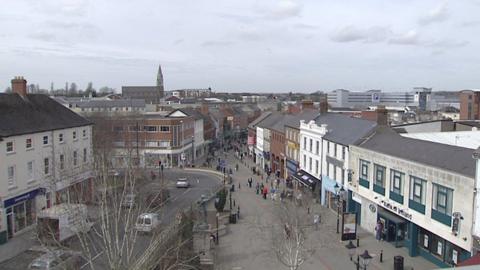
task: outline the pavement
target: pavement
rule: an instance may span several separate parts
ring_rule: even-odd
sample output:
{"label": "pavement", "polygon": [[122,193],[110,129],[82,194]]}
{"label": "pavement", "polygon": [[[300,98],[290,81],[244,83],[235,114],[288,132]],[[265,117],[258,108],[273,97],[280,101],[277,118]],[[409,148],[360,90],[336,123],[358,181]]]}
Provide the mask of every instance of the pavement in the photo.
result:
{"label": "pavement", "polygon": [[[254,187],[256,182],[261,181],[259,177],[252,175],[250,167],[254,163],[247,161],[244,165],[232,155],[228,155],[230,164],[241,164],[238,171],[233,174],[233,178],[236,188],[233,197],[241,209],[239,222],[230,225],[229,233],[222,238],[219,245],[216,249],[215,269],[229,270],[252,269],[289,269],[277,259],[274,249],[272,228],[279,225],[279,217],[274,214],[280,202],[269,199],[265,200],[255,192],[255,188],[247,188],[247,178],[254,177]],[[317,203],[311,203],[310,208],[310,214],[306,213],[305,207],[299,207],[297,211],[304,211],[306,219],[305,224],[312,224],[307,227],[307,243],[313,250],[313,254],[309,256],[299,269],[306,270],[333,270],[356,269],[354,264],[349,258],[348,252],[345,246],[347,242],[340,241],[340,235],[336,233],[336,223],[337,215],[331,210],[324,207]],[[376,270],[387,269],[393,269],[393,257],[399,255],[404,257],[404,269],[413,269],[417,270],[438,269],[435,265],[420,257],[409,257],[406,248],[396,248],[390,243],[377,241],[372,233],[367,232],[359,228],[360,248],[357,248],[356,253],[361,254],[367,249],[373,258],[367,268]],[[313,227],[313,214],[321,214],[321,221],[317,230]],[[379,254],[383,250],[383,263],[379,259]],[[237,190],[240,182],[241,189]]]}

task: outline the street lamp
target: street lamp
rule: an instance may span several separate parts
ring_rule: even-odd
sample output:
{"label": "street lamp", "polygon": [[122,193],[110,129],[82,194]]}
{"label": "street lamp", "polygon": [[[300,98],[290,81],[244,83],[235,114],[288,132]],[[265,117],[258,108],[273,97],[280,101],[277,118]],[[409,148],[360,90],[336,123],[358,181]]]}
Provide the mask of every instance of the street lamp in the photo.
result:
{"label": "street lamp", "polygon": [[219,243],[219,214],[217,211],[216,216],[216,245],[220,244]]}
{"label": "street lamp", "polygon": [[364,253],[361,254],[360,257],[362,260],[362,264],[364,268],[364,270],[367,270],[367,267],[370,262],[372,258],[372,257],[368,252],[368,250],[365,250]]}
{"label": "street lamp", "polygon": [[336,194],[337,204],[337,216],[336,231],[337,235],[339,232],[339,191],[340,187],[339,187],[338,183],[335,183],[334,189]]}
{"label": "street lamp", "polygon": [[350,261],[352,261],[353,255],[354,255],[356,251],[356,247],[351,240],[350,240],[347,245],[344,246],[347,248],[350,259]]}

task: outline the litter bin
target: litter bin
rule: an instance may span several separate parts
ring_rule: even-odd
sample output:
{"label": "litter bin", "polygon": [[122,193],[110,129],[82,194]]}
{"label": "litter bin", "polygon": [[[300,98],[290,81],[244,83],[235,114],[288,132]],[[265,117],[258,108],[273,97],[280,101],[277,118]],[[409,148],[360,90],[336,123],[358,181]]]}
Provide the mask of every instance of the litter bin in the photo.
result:
{"label": "litter bin", "polygon": [[235,214],[230,214],[229,220],[231,224],[236,224],[237,215]]}
{"label": "litter bin", "polygon": [[394,256],[394,270],[404,270],[404,257],[402,256]]}

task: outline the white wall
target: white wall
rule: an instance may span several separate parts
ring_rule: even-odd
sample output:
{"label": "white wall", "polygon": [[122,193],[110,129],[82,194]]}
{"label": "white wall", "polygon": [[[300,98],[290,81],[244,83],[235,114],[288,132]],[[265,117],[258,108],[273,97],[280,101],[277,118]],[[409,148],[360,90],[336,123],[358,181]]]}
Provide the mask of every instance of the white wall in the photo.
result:
{"label": "white wall", "polygon": [[[474,193],[474,179],[472,178],[438,168],[428,166],[414,162],[386,155],[354,146],[350,146],[350,166],[354,172],[352,184],[350,188],[361,196],[378,204],[383,200],[401,209],[405,210],[412,215],[411,221],[418,225],[467,250],[471,250],[472,244],[472,229]],[[460,212],[464,218],[460,223],[460,229],[457,236],[452,235],[451,226],[447,226],[435,220],[431,219],[432,199],[432,183],[436,183],[453,189],[453,201],[452,212]],[[427,180],[427,187],[425,203],[425,215],[408,208],[410,181],[410,175],[412,175]],[[405,173],[403,189],[404,203],[400,204],[394,201],[389,199],[390,179],[390,169],[394,169]],[[373,191],[373,162],[386,167],[385,197]],[[370,188],[366,189],[358,184],[359,170],[359,159],[370,161],[369,172]],[[369,207],[362,204],[362,208]],[[465,237],[467,241],[462,240]],[[373,228],[365,228],[370,230]]]}

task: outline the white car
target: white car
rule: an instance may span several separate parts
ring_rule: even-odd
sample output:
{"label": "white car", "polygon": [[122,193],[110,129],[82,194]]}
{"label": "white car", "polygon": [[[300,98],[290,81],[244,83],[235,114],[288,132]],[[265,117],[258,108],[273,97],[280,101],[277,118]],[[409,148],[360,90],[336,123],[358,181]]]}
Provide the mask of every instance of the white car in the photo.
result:
{"label": "white car", "polygon": [[142,213],[137,219],[137,221],[135,225],[135,229],[140,232],[150,233],[151,232],[155,230],[160,225],[160,221],[159,214],[155,213]]}
{"label": "white car", "polygon": [[176,183],[176,187],[179,188],[186,188],[190,187],[190,183],[188,182],[187,178],[179,178]]}

